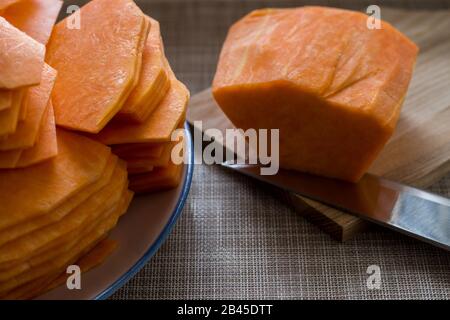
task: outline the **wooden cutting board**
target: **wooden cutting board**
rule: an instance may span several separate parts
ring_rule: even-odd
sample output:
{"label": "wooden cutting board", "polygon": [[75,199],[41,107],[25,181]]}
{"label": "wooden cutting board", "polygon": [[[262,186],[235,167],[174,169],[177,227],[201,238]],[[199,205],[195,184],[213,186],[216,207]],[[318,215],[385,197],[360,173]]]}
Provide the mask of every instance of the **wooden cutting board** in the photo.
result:
{"label": "wooden cutting board", "polygon": [[[429,186],[448,173],[450,168],[450,25],[450,11],[413,11],[389,9],[381,9],[382,19],[388,21],[414,41],[420,48],[417,64],[395,133],[372,166],[369,172],[403,183],[422,188]],[[286,199],[300,212],[336,239],[345,240],[351,237],[357,232],[362,230],[368,225],[363,220],[316,202],[285,192]],[[234,127],[214,101],[209,88],[191,97],[187,118],[191,124],[196,120],[203,120],[203,130],[214,127],[223,130]]]}

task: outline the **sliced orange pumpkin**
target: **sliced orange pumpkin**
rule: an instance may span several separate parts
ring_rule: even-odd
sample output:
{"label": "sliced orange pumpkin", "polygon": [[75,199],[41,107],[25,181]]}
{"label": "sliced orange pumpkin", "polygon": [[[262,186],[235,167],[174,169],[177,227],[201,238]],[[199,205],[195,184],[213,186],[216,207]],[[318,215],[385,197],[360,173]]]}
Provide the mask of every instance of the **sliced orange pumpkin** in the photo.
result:
{"label": "sliced orange pumpkin", "polygon": [[3,295],[9,291],[28,282],[32,281],[42,276],[61,272],[60,270],[68,265],[73,263],[93,248],[98,242],[98,238],[102,239],[109,230],[116,225],[118,219],[125,209],[124,205],[127,193],[126,188],[119,196],[119,201],[111,207],[106,210],[106,218],[91,235],[80,240],[74,248],[48,261],[5,281],[0,282],[0,295]]}
{"label": "sliced orange pumpkin", "polygon": [[0,10],[4,9],[22,0],[0,0]]}
{"label": "sliced orange pumpkin", "polygon": [[111,146],[112,152],[121,158],[125,158],[129,156],[134,155],[142,157],[148,157],[155,158],[160,157],[163,151],[165,143],[158,143],[154,144],[150,143],[148,144],[144,143],[138,144],[125,144],[113,145]]}
{"label": "sliced orange pumpkin", "polygon": [[[127,188],[127,183],[124,169],[117,166],[113,176],[119,179],[92,196],[79,206],[73,210],[70,214],[59,222],[40,229],[3,246],[2,253],[14,247],[24,255],[20,258],[17,254],[15,259],[10,261],[8,268],[3,268],[0,272],[0,284],[26,271],[41,265],[51,259],[54,259],[68,251],[85,237],[97,229],[98,225],[110,216],[111,210],[117,207],[117,205],[123,201],[123,195]],[[108,195],[112,195],[111,200],[104,200],[102,204],[93,201],[103,199]],[[115,193],[110,189],[116,188]],[[34,237],[37,242],[31,238]]]}
{"label": "sliced orange pumpkin", "polygon": [[127,168],[139,167],[143,166],[164,167],[168,166],[171,158],[172,148],[179,142],[169,142],[165,143],[161,155],[154,157],[143,156],[143,154],[138,154],[134,153],[122,158],[124,160],[127,162]]}
{"label": "sliced orange pumpkin", "polygon": [[129,188],[137,193],[152,192],[164,190],[172,188],[178,186],[181,180],[183,168],[183,165],[177,165],[170,163],[167,167],[163,168],[156,168],[152,171],[148,173],[138,174],[135,175],[133,174],[129,176],[130,182]]}
{"label": "sliced orange pumpkin", "polygon": [[[96,193],[104,187],[110,182],[118,160],[116,156],[111,155],[109,158],[100,178],[95,182],[83,188],[74,195],[65,201],[53,210],[36,218],[28,220],[5,229],[1,230],[0,235],[0,247],[6,243],[14,240],[24,235],[59,221],[77,207],[84,202],[91,196]],[[6,269],[12,265],[6,264]],[[4,269],[1,266],[0,269]]]}
{"label": "sliced orange pumpkin", "polygon": [[83,229],[96,222],[101,218],[101,214],[115,206],[120,202],[123,193],[127,188],[127,176],[125,168],[117,166],[112,179],[111,183],[89,198],[65,217],[56,223],[46,226],[3,245],[0,251],[0,264],[15,262],[29,261],[33,257],[38,256],[50,249],[56,247],[60,244],[69,242],[80,233]]}
{"label": "sliced orange pumpkin", "polygon": [[[30,299],[47,291],[49,291],[65,283],[68,275],[65,271],[57,275],[44,276],[19,287],[9,292],[5,297],[5,299],[15,300],[16,299]],[[76,263],[80,268],[83,273],[87,272],[99,265],[106,260],[106,258],[112,254],[119,244],[115,240],[108,239],[103,240],[90,251],[79,259]]]}
{"label": "sliced orange pumpkin", "polygon": [[127,162],[127,170],[129,174],[139,174],[152,172],[155,168],[152,164],[148,164],[144,163],[140,164],[128,164]]}
{"label": "sliced orange pumpkin", "polygon": [[56,132],[56,128],[54,116],[53,107],[50,100],[48,108],[47,113],[44,117],[42,125],[40,129],[36,144],[32,147],[28,149],[23,150],[19,160],[15,166],[17,168],[21,168],[36,164],[40,162],[48,160],[51,158],[56,156],[58,152]]}
{"label": "sliced orange pumpkin", "polygon": [[12,105],[12,91],[10,90],[6,90],[2,89],[1,91],[0,89],[0,111],[10,108]]}
{"label": "sliced orange pumpkin", "polygon": [[156,108],[162,100],[170,88],[170,81],[165,61],[164,52],[160,31],[159,22],[149,17],[145,17],[151,24],[150,32],[147,39],[143,53],[142,66],[140,73],[139,81],[136,87],[131,93],[121,109],[115,117],[118,119],[143,123]]}
{"label": "sliced orange pumpkin", "polygon": [[27,115],[24,121],[21,121],[17,127],[15,132],[9,135],[7,138],[0,142],[0,150],[4,151],[6,150],[30,148],[35,144],[45,111],[46,110],[55,81],[56,77],[56,71],[46,64],[42,73],[42,82],[37,86],[32,87],[27,90],[25,99],[27,106]]}
{"label": "sliced orange pumpkin", "polygon": [[48,41],[57,18],[63,3],[61,0],[22,0],[10,6],[1,15],[13,25],[39,42],[45,45]]}
{"label": "sliced orange pumpkin", "polygon": [[14,89],[26,86],[35,85],[39,83],[41,79],[41,75],[44,63],[45,48],[44,45],[38,42],[21,31],[12,25],[2,17],[0,17],[0,89]]}
{"label": "sliced orange pumpkin", "polygon": [[[103,224],[104,225],[106,220],[110,219],[112,214],[117,213],[116,209],[119,204],[121,208],[119,215],[123,214],[131,201],[132,195],[131,191],[126,190],[122,192],[121,199],[116,204],[111,204],[98,215],[98,219],[80,230],[79,233],[69,239],[68,241],[61,243],[54,247],[46,251],[33,256],[23,262],[16,265],[11,268],[1,271],[0,272],[0,282],[7,281],[16,276],[26,271],[31,270],[34,268],[39,268],[42,264],[47,263],[51,260],[56,259],[60,256],[74,250],[81,241],[88,237],[91,237],[93,243],[100,240],[104,235],[102,231],[99,235],[98,232]],[[91,235],[96,234],[94,238]]]}
{"label": "sliced orange pumpkin", "polygon": [[171,72],[171,88],[166,96],[157,108],[143,124],[128,124],[114,121],[109,124],[99,133],[92,137],[103,143],[108,145],[129,143],[153,143],[170,141],[171,135],[174,130],[182,119],[184,118],[189,97],[189,92],[183,84],[175,78],[173,72]]}
{"label": "sliced orange pumpkin", "polygon": [[68,29],[66,20],[59,22],[54,29],[48,45],[47,58],[48,63],[58,70],[58,76],[53,93],[53,102],[55,110],[56,121],[58,125],[71,129],[95,133],[101,130],[106,124],[121,108],[120,101],[124,100],[139,73],[137,60],[139,56],[139,46],[146,26],[144,15],[132,0],[93,0],[81,8],[79,13],[82,18],[82,27],[78,29]]}
{"label": "sliced orange pumpkin", "polygon": [[[111,204],[110,208],[106,210],[98,216],[98,220],[94,221],[85,227],[81,228],[77,235],[71,238],[64,242],[62,242],[48,250],[32,257],[31,259],[27,260],[28,267],[35,267],[40,265],[45,262],[69,251],[78,244],[78,242],[87,237],[89,237],[94,233],[98,232],[99,228],[103,223],[111,217],[111,213],[114,213],[114,212],[120,215],[124,214],[131,201],[133,197],[133,192],[124,188],[120,201],[120,205],[123,209],[120,210],[120,212],[115,212],[117,211],[112,212],[111,209],[116,207],[117,205]],[[101,239],[101,237],[96,237],[96,241]]]}
{"label": "sliced orange pumpkin", "polygon": [[97,181],[101,176],[110,155],[110,149],[90,139],[61,130],[57,131],[59,152],[57,156],[40,164],[21,169],[5,170],[0,170],[0,232],[4,229],[45,214],[52,210],[85,187]]}
{"label": "sliced orange pumpkin", "polygon": [[37,139],[37,141],[33,147],[25,149],[17,149],[6,151],[0,151],[0,169],[11,168],[20,168],[29,166],[49,159],[57,155],[57,146],[56,129],[53,110],[50,100],[44,116]]}
{"label": "sliced orange pumpkin", "polygon": [[[118,246],[117,241],[110,239],[105,239],[97,245],[89,252],[78,260],[76,263],[80,268],[83,274],[85,273],[101,264],[115,251]],[[47,291],[66,283],[68,277],[67,273],[62,273],[59,277],[51,282],[46,288]]]}
{"label": "sliced orange pumpkin", "polygon": [[4,141],[8,136],[16,131],[23,102],[24,98],[26,95],[27,89],[17,89],[12,92],[12,104],[10,108],[0,111],[0,141]]}
{"label": "sliced orange pumpkin", "polygon": [[0,169],[2,169],[15,168],[15,167],[19,160],[22,152],[22,150],[11,150],[9,151],[0,151]]}

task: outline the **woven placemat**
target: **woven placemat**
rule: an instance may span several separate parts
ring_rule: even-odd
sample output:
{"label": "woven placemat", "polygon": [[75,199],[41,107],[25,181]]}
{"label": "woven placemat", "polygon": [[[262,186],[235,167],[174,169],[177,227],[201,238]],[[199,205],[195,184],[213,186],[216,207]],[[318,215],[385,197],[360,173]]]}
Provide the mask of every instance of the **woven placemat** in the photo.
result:
{"label": "woven placemat", "polygon": [[[306,221],[274,196],[270,188],[217,166],[196,165],[191,191],[182,216],[166,242],[151,261],[131,280],[111,298],[116,299],[190,299],[211,298],[218,299],[233,298],[276,299],[280,298],[327,299],[341,298],[346,299],[384,298],[407,299],[415,298],[450,299],[450,254],[444,251],[392,232],[375,227],[343,244],[337,242]],[[137,1],[144,11],[160,21],[167,55],[178,77],[187,84],[193,94],[209,86],[213,76],[220,48],[230,24],[253,9],[261,7],[313,4],[340,6],[360,10],[371,3],[366,1],[217,1],[213,0],[193,1]],[[450,1],[386,1],[382,4],[405,8],[438,9],[450,8]],[[369,290],[366,284],[368,265],[378,265],[381,270],[381,289]],[[429,190],[450,197],[450,174]]]}

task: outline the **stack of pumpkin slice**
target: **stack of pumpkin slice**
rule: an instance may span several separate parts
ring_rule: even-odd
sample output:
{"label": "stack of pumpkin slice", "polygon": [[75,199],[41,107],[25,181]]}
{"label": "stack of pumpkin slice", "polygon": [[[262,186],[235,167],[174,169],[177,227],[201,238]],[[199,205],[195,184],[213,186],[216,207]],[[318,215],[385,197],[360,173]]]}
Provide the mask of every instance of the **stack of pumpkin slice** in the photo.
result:
{"label": "stack of pumpkin slice", "polygon": [[45,46],[61,6],[60,0],[22,0],[8,6],[3,6],[6,2],[0,1],[0,67],[0,298],[31,298],[56,286],[65,280],[67,266],[76,262],[84,272],[102,262],[115,248],[115,242],[106,238],[108,233],[115,225],[120,215],[125,212],[134,194],[128,188],[126,164],[111,153],[111,149],[100,143],[81,135],[56,128],[52,99],[52,91],[59,75],[55,69],[44,62]]}
{"label": "stack of pumpkin slice", "polygon": [[113,152],[126,161],[130,175],[130,189],[139,192],[151,192],[177,186],[181,179],[182,166],[174,164],[171,160],[171,151],[176,142],[172,141],[171,136],[175,129],[184,123],[189,93],[185,86],[176,79],[165,56],[158,22],[142,13],[132,0],[93,0],[80,9],[81,27],[78,31],[67,28],[68,20],[63,20],[55,26],[47,51],[47,62],[59,72],[53,93],[56,121],[57,125],[73,130],[85,132],[91,137],[105,144],[112,146]]}
{"label": "stack of pumpkin slice", "polygon": [[22,169],[0,171],[0,201],[2,208],[0,215],[0,298],[22,298],[29,297],[31,287],[38,285],[40,292],[66,271],[67,266],[74,263],[101,242],[115,225],[120,215],[124,213],[132,197],[132,193],[127,188],[128,183],[125,164],[112,154],[109,148],[88,138],[58,129],[58,155],[50,160]]}

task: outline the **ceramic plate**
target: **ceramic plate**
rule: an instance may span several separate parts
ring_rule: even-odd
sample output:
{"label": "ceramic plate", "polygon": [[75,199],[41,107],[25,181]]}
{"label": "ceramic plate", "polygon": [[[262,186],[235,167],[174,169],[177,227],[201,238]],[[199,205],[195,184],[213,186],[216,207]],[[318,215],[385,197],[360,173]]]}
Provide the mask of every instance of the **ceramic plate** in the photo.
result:
{"label": "ceramic plate", "polygon": [[140,270],[158,250],[167,237],[181,213],[190,189],[193,171],[193,145],[189,129],[186,124],[187,157],[191,160],[184,167],[183,178],[178,188],[163,192],[147,195],[135,196],[133,201],[127,213],[121,217],[117,226],[110,234],[110,238],[117,240],[119,245],[115,252],[100,266],[82,275],[81,280],[81,290],[69,290],[64,286],[55,289],[37,298],[40,299],[104,299],[110,296]]}

